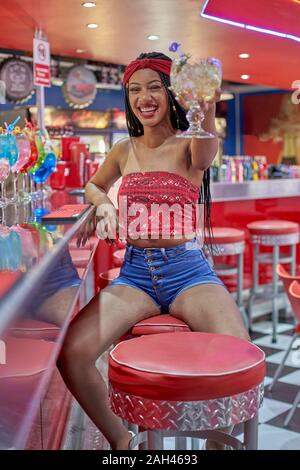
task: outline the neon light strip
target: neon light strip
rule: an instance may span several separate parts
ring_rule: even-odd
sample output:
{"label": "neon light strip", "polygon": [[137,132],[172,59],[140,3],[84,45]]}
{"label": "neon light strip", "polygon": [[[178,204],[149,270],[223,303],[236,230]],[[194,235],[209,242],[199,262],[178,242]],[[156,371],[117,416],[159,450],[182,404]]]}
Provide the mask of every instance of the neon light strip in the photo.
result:
{"label": "neon light strip", "polygon": [[242,23],[232,21],[227,19],[206,14],[204,12],[210,0],[206,0],[206,1],[200,14],[201,17],[233,26],[262,33],[293,40],[293,41],[300,42],[300,37],[295,36],[290,34],[280,32],[264,28],[253,26],[255,25],[249,25]]}

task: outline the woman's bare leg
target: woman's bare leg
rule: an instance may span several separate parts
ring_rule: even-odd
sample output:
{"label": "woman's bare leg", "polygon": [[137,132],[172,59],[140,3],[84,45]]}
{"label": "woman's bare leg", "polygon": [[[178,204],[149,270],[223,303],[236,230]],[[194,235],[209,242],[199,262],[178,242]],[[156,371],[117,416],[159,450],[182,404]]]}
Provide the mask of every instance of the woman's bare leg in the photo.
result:
{"label": "woman's bare leg", "polygon": [[[184,291],[176,297],[170,307],[170,314],[182,320],[188,324],[193,331],[199,331],[232,335],[250,341],[250,338],[245,328],[241,315],[233,298],[229,292],[223,287],[219,285],[207,284],[192,287]],[[224,450],[224,445],[211,440],[207,440],[206,445],[206,449],[211,450]],[[229,429],[222,429],[224,432]]]}
{"label": "woman's bare leg", "polygon": [[122,285],[107,287],[86,306],[75,318],[70,325],[57,362],[58,368],[68,388],[87,414],[108,440],[113,449],[126,449],[131,436],[123,425],[121,420],[110,409],[108,400],[107,387],[95,364],[100,355],[112,345],[136,323],[141,320],[160,313],[158,308],[148,295],[137,289]]}

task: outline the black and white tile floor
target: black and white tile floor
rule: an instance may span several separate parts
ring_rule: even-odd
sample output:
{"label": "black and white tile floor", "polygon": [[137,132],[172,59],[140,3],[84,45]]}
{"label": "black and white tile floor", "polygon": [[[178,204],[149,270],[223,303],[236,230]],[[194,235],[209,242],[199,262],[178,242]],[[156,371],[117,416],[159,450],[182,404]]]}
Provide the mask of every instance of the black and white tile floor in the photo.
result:
{"label": "black and white tile floor", "polygon": [[271,382],[294,333],[293,325],[289,323],[279,323],[277,343],[271,343],[271,321],[263,321],[254,324],[252,338],[253,342],[263,349],[266,355],[267,369],[267,375],[265,381],[265,395],[263,405],[260,411],[259,418],[259,437],[258,448],[262,450],[300,450],[300,406],[298,406],[287,428],[283,424],[288,413],[300,388],[300,339],[296,340],[295,345],[299,348],[296,350],[292,350],[287,359],[286,364],[277,383],[271,392],[267,389]]}

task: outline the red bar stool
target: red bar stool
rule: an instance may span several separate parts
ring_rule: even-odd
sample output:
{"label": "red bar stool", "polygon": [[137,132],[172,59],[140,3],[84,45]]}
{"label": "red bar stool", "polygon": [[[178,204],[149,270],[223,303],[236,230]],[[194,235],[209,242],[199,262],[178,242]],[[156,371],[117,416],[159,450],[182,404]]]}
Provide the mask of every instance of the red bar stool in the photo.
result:
{"label": "red bar stool", "polygon": [[131,330],[129,334],[132,336],[138,336],[154,334],[176,332],[185,332],[190,331],[189,327],[186,323],[181,320],[174,317],[168,314],[160,314],[141,321],[136,324]]}
{"label": "red bar stool", "polygon": [[86,266],[88,263],[91,255],[91,251],[87,249],[73,249],[69,251],[73,262],[76,267],[86,267]]}
{"label": "red bar stool", "polygon": [[276,269],[279,280],[283,282],[284,289],[287,296],[291,305],[295,320],[295,325],[294,334],[286,351],[281,363],[278,367],[273,378],[273,380],[269,386],[269,391],[272,391],[279,378],[285,364],[287,358],[290,352],[295,341],[300,335],[300,292],[298,286],[300,286],[300,276],[293,276],[289,274],[283,266],[279,264]]}
{"label": "red bar stool", "polygon": [[[272,391],[278,379],[285,364],[287,358],[294,344],[296,339],[300,337],[300,282],[299,284],[300,277],[297,277],[298,280],[292,280],[291,282],[292,277],[287,275],[289,274],[280,266],[280,276],[284,276],[284,280],[286,285],[290,284],[288,290],[288,297],[290,301],[295,318],[297,322],[295,327],[294,334],[286,351],[281,363],[276,371],[275,375],[272,382],[269,387],[269,390]],[[295,398],[293,405],[288,414],[284,422],[284,426],[288,426],[295,412],[300,401],[300,389]]]}
{"label": "red bar stool", "polygon": [[[248,326],[248,320],[243,303],[243,277],[244,265],[245,237],[244,231],[238,229],[226,227],[213,227],[213,241],[214,243],[213,258],[226,255],[236,255],[237,259],[237,264],[236,266],[225,264],[218,264],[213,262],[216,273],[220,276],[228,276],[237,275],[237,303],[246,327]],[[205,249],[209,257],[210,257],[208,249]],[[226,281],[224,281],[225,285]]]}
{"label": "red bar stool", "polygon": [[125,247],[124,249],[120,249],[115,251],[113,254],[113,262],[115,267],[120,267],[123,263],[125,255],[126,249]]}
{"label": "red bar stool", "polygon": [[10,335],[16,337],[32,339],[40,339],[48,341],[56,341],[60,331],[60,327],[55,324],[49,323],[44,321],[28,319],[21,319],[16,321],[10,326],[9,331]]}
{"label": "red bar stool", "polygon": [[7,410],[13,410],[17,414],[23,412],[28,408],[28,400],[32,398],[34,392],[39,385],[42,376],[51,365],[51,359],[54,353],[54,343],[49,341],[8,336],[3,339],[0,346],[4,345],[5,347],[1,355],[5,357],[5,361],[0,361],[0,400],[7,408]]}
{"label": "red bar stool", "polygon": [[[276,270],[278,263],[290,263],[291,270],[291,274],[295,275],[296,259],[296,245],[299,241],[299,225],[293,222],[282,220],[266,220],[262,221],[256,221],[246,225],[249,230],[254,251],[253,256],[253,282],[248,305],[248,312],[249,326],[251,327],[252,308],[255,297],[258,295],[259,279],[259,263],[272,264],[273,268],[272,285],[272,321],[273,327],[272,338],[272,342],[276,342],[277,338],[278,309],[277,307],[278,285],[278,275]],[[280,256],[280,246],[290,246],[290,256]],[[272,253],[260,253],[259,246],[272,247]]]}
{"label": "red bar stool", "polygon": [[[210,438],[228,445],[236,449],[257,449],[258,412],[263,400],[263,382],[266,370],[264,353],[257,346],[239,338],[227,335],[192,332],[144,336],[120,343],[110,352],[109,365],[109,393],[111,408],[119,417],[147,429],[133,437],[130,447],[133,448],[146,441],[149,449],[157,450],[163,448],[163,437],[176,436],[198,438]],[[239,423],[244,423],[244,438],[242,442],[221,430]]]}
{"label": "red bar stool", "polygon": [[119,276],[120,271],[120,267],[116,267],[118,268],[112,268],[99,274],[99,287],[100,289],[104,289],[111,281]]}

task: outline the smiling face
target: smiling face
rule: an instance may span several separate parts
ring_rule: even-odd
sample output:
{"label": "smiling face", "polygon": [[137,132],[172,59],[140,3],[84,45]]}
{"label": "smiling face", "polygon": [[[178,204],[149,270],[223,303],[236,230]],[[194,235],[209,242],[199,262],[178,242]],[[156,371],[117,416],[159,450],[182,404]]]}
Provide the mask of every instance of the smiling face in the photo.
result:
{"label": "smiling face", "polygon": [[143,126],[154,127],[164,122],[169,122],[169,103],[166,90],[157,72],[150,69],[137,70],[129,79],[128,92],[130,107]]}

